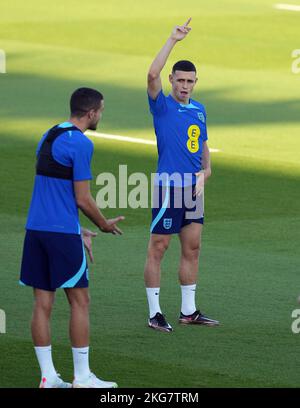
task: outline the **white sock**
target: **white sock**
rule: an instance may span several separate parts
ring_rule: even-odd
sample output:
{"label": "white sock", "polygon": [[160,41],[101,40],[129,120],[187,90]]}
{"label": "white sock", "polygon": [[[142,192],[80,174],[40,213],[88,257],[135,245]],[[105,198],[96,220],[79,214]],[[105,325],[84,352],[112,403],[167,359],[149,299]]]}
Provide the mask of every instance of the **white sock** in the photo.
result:
{"label": "white sock", "polygon": [[154,317],[155,316],[157,312],[162,313],[160,307],[159,300],[159,296],[160,288],[146,288],[147,297],[148,301],[149,309],[149,314],[150,318]]}
{"label": "white sock", "polygon": [[39,364],[41,370],[41,374],[42,378],[45,378],[50,382],[54,381],[57,376],[57,374],[53,364],[52,357],[52,349],[50,344],[49,346],[41,347],[34,347],[35,351]]}
{"label": "white sock", "polygon": [[74,370],[74,377],[77,381],[86,380],[90,373],[89,362],[89,347],[75,348],[72,347],[73,358]]}
{"label": "white sock", "polygon": [[182,300],[181,311],[184,315],[189,315],[193,314],[196,310],[195,302],[196,284],[192,284],[194,285],[181,285]]}

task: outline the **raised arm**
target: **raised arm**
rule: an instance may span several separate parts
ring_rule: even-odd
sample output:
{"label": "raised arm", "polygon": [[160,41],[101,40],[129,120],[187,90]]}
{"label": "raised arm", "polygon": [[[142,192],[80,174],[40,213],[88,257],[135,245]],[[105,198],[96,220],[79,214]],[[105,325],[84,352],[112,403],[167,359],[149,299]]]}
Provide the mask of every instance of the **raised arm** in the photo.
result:
{"label": "raised arm", "polygon": [[154,60],[151,65],[148,74],[148,93],[154,101],[162,88],[160,74],[175,44],[185,38],[191,29],[188,25],[192,19],[190,17],[184,25],[175,27],[172,32],[171,35]]}

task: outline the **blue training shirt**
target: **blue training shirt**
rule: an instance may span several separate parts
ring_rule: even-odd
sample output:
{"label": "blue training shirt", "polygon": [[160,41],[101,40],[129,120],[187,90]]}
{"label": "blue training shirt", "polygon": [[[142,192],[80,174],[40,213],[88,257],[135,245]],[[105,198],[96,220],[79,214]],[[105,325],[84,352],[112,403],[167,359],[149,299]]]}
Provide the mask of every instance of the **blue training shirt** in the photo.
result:
{"label": "blue training shirt", "polygon": [[[79,130],[67,131],[58,136],[52,146],[52,154],[54,159],[61,164],[66,166],[73,167],[73,180],[68,180],[55,178],[39,175],[35,175],[34,187],[26,225],[26,229],[43,231],[80,234],[79,215],[74,192],[73,181],[80,181],[92,179],[91,168],[90,168],[93,151],[93,143]],[[39,142],[37,150],[37,155],[44,140],[48,133],[47,131]],[[68,122],[63,122],[59,127],[69,127],[74,125]]]}
{"label": "blue training shirt", "polygon": [[201,159],[203,148],[203,142],[207,140],[206,113],[204,106],[195,100],[190,99],[189,104],[185,105],[179,103],[170,95],[166,97],[161,90],[156,99],[154,100],[148,95],[150,110],[153,116],[153,121],[157,140],[158,156],[157,177],[156,175],[155,184],[166,185],[166,179],[159,180],[159,175],[166,173],[170,176],[175,173],[180,174],[179,178],[175,177],[168,178],[168,183],[177,187],[187,186],[196,183],[196,177],[194,173],[198,172],[202,169]]}

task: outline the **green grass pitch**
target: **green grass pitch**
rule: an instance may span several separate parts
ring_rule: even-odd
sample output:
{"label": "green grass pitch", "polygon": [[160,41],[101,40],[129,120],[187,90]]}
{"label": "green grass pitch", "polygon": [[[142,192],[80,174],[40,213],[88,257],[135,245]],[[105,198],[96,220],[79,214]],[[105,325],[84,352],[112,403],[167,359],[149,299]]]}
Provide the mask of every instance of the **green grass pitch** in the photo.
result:
{"label": "green grass pitch", "polygon": [[[185,58],[193,60],[199,69],[199,80],[194,96],[207,106],[210,147],[221,150],[212,154],[213,175],[206,188],[206,221],[203,238],[197,299],[200,308],[221,322],[220,328],[182,327],[177,324],[180,307],[180,290],[177,277],[179,246],[175,236],[163,263],[162,272],[161,305],[175,331],[170,335],[149,330],[146,326],[147,308],[143,279],[143,270],[149,232],[150,210],[106,210],[105,215],[125,214],[124,237],[99,235],[94,242],[95,265],[91,266],[91,367],[98,376],[117,381],[121,387],[299,387],[300,375],[298,352],[300,337],[291,330],[293,308],[297,308],[296,298],[299,294],[300,168],[299,160],[300,108],[299,90],[300,76],[291,72],[292,51],[299,47],[299,13],[276,10],[271,0],[191,0],[182,7],[182,1],[91,0],[86,4],[76,0],[44,2],[15,0],[2,5],[0,15],[0,48],[6,51],[8,73],[0,75],[0,198],[0,260],[0,308],[6,311],[7,334],[0,334],[0,387],[37,387],[39,380],[39,370],[33,351],[30,333],[32,289],[19,287],[18,282],[25,221],[33,184],[35,148],[42,133],[51,126],[67,118],[69,94],[78,86],[94,86],[104,93],[106,108],[98,131],[155,140],[146,98],[146,74],[150,63],[175,25],[192,16],[192,31],[186,40],[176,46],[163,73],[164,90],[169,91],[167,77],[173,62]],[[129,173],[141,171],[149,175],[156,170],[156,146],[129,144],[93,138],[95,144],[93,194],[97,194],[96,175],[107,170],[117,174],[119,164],[127,164]],[[63,292],[58,291],[52,322],[54,361],[58,370],[66,380],[72,380],[72,356],[68,338],[68,306]],[[92,226],[84,219],[83,226]]]}

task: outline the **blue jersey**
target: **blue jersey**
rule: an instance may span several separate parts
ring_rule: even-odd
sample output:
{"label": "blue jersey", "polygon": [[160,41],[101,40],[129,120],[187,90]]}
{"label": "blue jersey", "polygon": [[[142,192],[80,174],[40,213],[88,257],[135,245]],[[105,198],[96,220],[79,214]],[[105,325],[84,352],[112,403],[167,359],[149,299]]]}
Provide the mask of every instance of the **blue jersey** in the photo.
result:
{"label": "blue jersey", "polygon": [[[178,103],[170,94],[167,98],[161,90],[156,99],[154,100],[148,95],[150,110],[152,114],[157,141],[158,155],[157,177],[163,173],[176,176],[168,177],[168,184],[179,187],[191,185],[196,183],[196,178],[195,173],[201,171],[201,159],[203,148],[203,142],[207,140],[206,115],[204,106],[198,102],[190,99],[189,104],[185,105]],[[165,185],[167,179],[156,177],[156,184]]]}
{"label": "blue jersey", "polygon": [[[25,229],[76,234],[80,234],[79,216],[74,193],[73,181],[80,181],[93,179],[90,166],[93,152],[93,143],[78,129],[62,133],[54,142],[52,148],[52,153],[54,160],[65,166],[73,167],[73,180],[62,179],[38,175],[35,176],[34,187],[28,217]],[[38,144],[37,155],[44,140],[48,133],[46,133]],[[63,128],[73,126],[70,122],[66,122],[58,126]]]}

